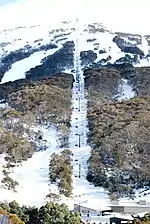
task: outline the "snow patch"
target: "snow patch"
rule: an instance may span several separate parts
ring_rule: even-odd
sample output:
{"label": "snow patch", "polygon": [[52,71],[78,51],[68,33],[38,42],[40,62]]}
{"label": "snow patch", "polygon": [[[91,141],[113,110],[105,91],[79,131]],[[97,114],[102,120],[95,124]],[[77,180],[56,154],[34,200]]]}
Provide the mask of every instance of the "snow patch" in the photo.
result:
{"label": "snow patch", "polygon": [[118,94],[113,98],[115,98],[119,101],[126,100],[133,98],[134,98],[135,94],[135,91],[134,93],[133,89],[131,85],[130,86],[127,79],[122,79],[121,83],[118,88]]}

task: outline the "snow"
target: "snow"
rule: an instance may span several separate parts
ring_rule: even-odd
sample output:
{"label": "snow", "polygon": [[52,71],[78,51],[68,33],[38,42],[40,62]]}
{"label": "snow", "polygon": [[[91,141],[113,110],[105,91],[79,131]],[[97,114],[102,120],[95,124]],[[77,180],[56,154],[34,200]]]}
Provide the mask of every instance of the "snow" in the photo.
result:
{"label": "snow", "polygon": [[[72,91],[72,96],[73,110],[71,119],[70,138],[70,147],[74,155],[73,160],[73,196],[75,201],[84,206],[91,207],[96,207],[100,209],[107,209],[111,204],[107,191],[100,187],[95,187],[86,180],[87,168],[88,165],[87,162],[90,156],[91,150],[90,146],[87,143],[87,135],[88,131],[87,124],[88,126],[87,115],[87,99],[85,99],[84,80],[83,74],[81,70],[80,59],[80,53],[83,48],[83,39],[76,41],[75,63],[76,69],[76,81],[74,84]],[[119,87],[119,93],[118,100],[131,99],[135,94],[132,88],[128,83],[128,80],[122,78],[122,82]],[[135,205],[136,200],[134,201],[127,198],[125,199],[123,198],[119,200],[119,204],[124,204]],[[106,48],[110,46],[106,40],[107,45]],[[109,41],[111,42],[112,37]],[[80,32],[78,29],[77,32]],[[77,78],[79,75],[79,79]],[[106,39],[108,38],[103,38]],[[115,48],[116,44],[114,47]]]}
{"label": "snow", "polygon": [[122,219],[126,219],[131,220],[135,219],[131,216],[133,215],[127,214],[113,213],[111,217],[116,217]]}
{"label": "snow", "polygon": [[[88,126],[87,115],[87,99],[85,98],[84,79],[80,63],[80,52],[86,49],[87,50],[94,46],[87,42],[86,40],[95,37],[100,45],[100,49],[106,47],[107,53],[98,56],[97,60],[112,55],[111,63],[118,59],[124,55],[112,40],[114,35],[108,32],[97,34],[87,34],[86,32],[81,34],[81,30],[79,30],[80,34],[79,36],[80,40],[77,43],[75,54],[75,68],[77,76],[76,75],[72,91],[72,98],[73,110],[71,120],[70,136],[69,139],[70,148],[74,154],[73,159],[73,196],[69,199],[62,197],[62,201],[67,203],[70,208],[76,202],[88,207],[95,206],[100,209],[108,208],[111,203],[107,191],[100,187],[95,187],[86,180],[87,168],[87,162],[90,156],[91,150],[90,146],[87,143]],[[19,166],[12,169],[11,177],[20,183],[16,193],[5,189],[1,185],[0,190],[1,200],[6,200],[11,201],[15,199],[21,204],[41,206],[45,201],[45,197],[49,193],[49,189],[56,194],[58,191],[56,185],[49,185],[48,174],[48,168],[50,155],[55,152],[59,153],[60,151],[58,141],[58,133],[54,127],[48,128],[38,127],[44,134],[44,139],[47,140],[50,145],[46,151],[35,152],[33,156]],[[11,69],[5,75],[2,81],[2,83],[25,77],[25,72],[40,63],[43,58],[52,53],[52,50],[46,51],[46,55],[44,51],[35,53],[29,57],[13,64]],[[134,92],[131,87],[125,79],[122,79],[122,82],[119,88],[118,100],[128,99],[134,97]],[[67,36],[69,40],[75,40],[75,31],[71,34]],[[0,179],[2,179],[2,166],[0,169]],[[119,203],[125,203],[125,199],[121,199]],[[4,163],[4,158],[0,158],[1,164]],[[33,42],[34,38],[32,40],[32,36],[28,38]],[[130,204],[134,201],[127,200]],[[55,51],[59,49],[53,49]]]}
{"label": "snow", "polygon": [[[1,29],[4,29],[12,27],[28,25],[43,24],[56,27],[58,23],[62,20],[73,20],[77,17],[84,21],[92,22],[97,21],[106,24],[111,29],[117,31],[130,32],[137,33],[142,32],[147,35],[150,31],[149,27],[146,22],[149,21],[149,12],[150,4],[149,0],[141,1],[131,0],[122,1],[116,0],[112,1],[108,0],[103,1],[101,0],[95,0],[91,1],[81,0],[72,1],[70,5],[70,0],[63,0],[65,1],[57,0],[53,1],[45,0],[28,0],[22,0],[4,7],[0,7],[0,25]],[[9,14],[9,18],[5,17]],[[34,9],[36,5],[36,10]],[[34,11],[34,16],[32,15]]]}
{"label": "snow", "polygon": [[128,80],[126,79],[122,79],[122,81],[118,88],[118,92],[117,96],[114,97],[117,98],[118,101],[126,100],[129,99],[134,98],[135,94],[135,92],[133,90],[132,86],[128,84]]}
{"label": "snow", "polygon": [[[11,69],[5,73],[1,83],[4,83],[10,81],[14,81],[18,79],[25,78],[25,73],[31,69],[41,64],[41,60],[47,56],[53,54],[62,47],[62,44],[69,40],[76,41],[76,32],[71,29],[75,27],[75,22],[73,21],[71,22],[58,24],[58,28],[60,25],[61,29],[56,29],[52,30],[52,27],[48,25],[41,25],[26,27],[19,27],[15,29],[11,29],[0,32],[0,44],[7,45],[0,48],[0,57],[7,55],[11,52],[25,47],[26,45],[30,45],[34,49],[38,49],[40,43],[40,46],[52,43],[59,45],[57,49],[53,49],[46,51],[41,51],[34,53],[30,56],[13,64]],[[93,50],[97,55],[97,59],[94,61],[97,62],[101,60],[101,59],[105,59],[111,56],[110,63],[113,63],[120,58],[125,56],[125,53],[121,51],[119,47],[113,41],[115,34],[111,32],[107,31],[103,32],[89,33],[85,30],[87,29],[87,25],[80,20],[79,24],[79,31],[78,33],[80,40],[79,46],[80,52],[83,51]],[[143,35],[142,37],[142,43],[140,47],[144,52],[146,56],[150,49],[150,48],[146,39]],[[149,66],[149,58],[143,58],[134,66]],[[129,86],[123,84],[121,88],[127,89],[131,92]],[[106,49],[106,53],[99,54],[99,50],[103,50],[101,49]],[[87,42],[88,39],[92,39],[95,38],[96,40],[92,42]],[[60,40],[65,37],[68,40]],[[63,34],[67,34],[64,37]],[[71,72],[68,69],[67,72]],[[62,36],[58,36],[62,34]]]}
{"label": "snow", "polygon": [[142,36],[142,43],[140,47],[140,48],[144,53],[145,57],[144,55],[144,58],[143,58],[139,61],[140,62],[134,65],[136,67],[145,67],[150,66],[150,57],[146,57],[150,52],[150,45],[149,47],[148,42],[146,38],[144,37],[146,36]]}
{"label": "snow", "polygon": [[[82,40],[76,40],[76,49],[75,56],[76,64],[75,62],[76,70],[76,81],[74,84],[72,91],[72,96],[73,110],[71,120],[70,136],[69,140],[70,144],[70,148],[74,154],[73,159],[73,196],[74,200],[85,205],[85,206],[89,205],[91,206],[96,205],[98,209],[108,207],[109,199],[108,195],[104,189],[100,187],[95,187],[86,180],[87,168],[87,162],[90,156],[91,150],[87,143],[87,135],[88,131],[87,124],[88,124],[87,117],[87,100],[85,99],[84,80],[83,73],[81,69],[80,60],[80,54],[81,50],[80,45],[82,48]],[[81,32],[78,29],[77,32]]]}
{"label": "snow", "polygon": [[[43,139],[47,140],[50,144],[49,148],[45,151],[35,152],[33,156],[29,159],[21,163],[23,164],[17,167],[11,169],[11,177],[15,180],[19,182],[19,186],[17,189],[17,193],[15,193],[9,190],[5,189],[1,186],[0,189],[1,201],[5,200],[10,201],[15,200],[21,205],[25,204],[26,205],[37,206],[41,206],[45,202],[45,198],[49,191],[50,190],[54,193],[58,192],[57,188],[54,184],[49,186],[49,180],[48,176],[49,170],[48,170],[50,155],[55,152],[59,152],[59,148],[57,147],[58,143],[58,139],[56,129],[53,127],[48,128],[48,129],[43,127],[39,129],[43,132]],[[4,156],[5,155],[1,155],[1,164],[5,165]],[[2,173],[2,167],[1,165],[0,174],[1,172],[0,179],[4,178],[3,177]]]}
{"label": "snow", "polygon": [[57,49],[53,49],[46,51],[42,51],[34,53],[30,56],[29,57],[19,61],[13,64],[11,69],[5,73],[2,79],[1,84],[11,81],[14,81],[20,79],[25,78],[25,73],[30,70],[30,69],[35,67],[41,64],[41,60],[47,56],[50,55],[54,54],[58,49],[57,47]]}
{"label": "snow", "polygon": [[[56,35],[58,35],[63,33],[67,33],[71,32],[71,28],[74,27],[73,22],[71,23],[66,24],[62,23],[59,23],[58,28],[59,30],[61,27],[61,31],[58,31],[57,28],[57,24],[54,28],[50,26],[42,25],[30,26],[16,27],[13,29],[4,30],[0,32],[0,56],[7,54],[8,54],[12,51],[18,50],[22,48],[25,48],[26,45],[32,46],[33,49],[35,49],[39,48],[39,46],[45,45],[50,43],[53,42],[55,34]],[[60,39],[58,38],[56,38],[56,41]]]}
{"label": "snow", "polygon": [[[4,55],[8,55],[11,51],[15,51],[19,49],[24,48],[28,45],[34,49],[38,49],[40,43],[40,46],[45,45],[51,43],[62,44],[68,40],[61,40],[62,38],[66,38],[69,40],[75,40],[77,34],[71,29],[75,27],[75,21],[66,23],[59,23],[53,30],[53,26],[45,25],[44,24],[40,25],[33,26],[17,27],[14,29],[5,30],[0,33],[0,58],[4,56]],[[84,51],[93,50],[97,55],[97,59],[94,61],[97,62],[102,59],[106,59],[109,55],[113,58],[108,62],[113,63],[120,58],[126,55],[120,49],[113,41],[115,34],[106,30],[103,34],[103,32],[89,33],[85,30],[87,29],[88,25],[80,21],[79,27],[80,45],[80,51]],[[25,71],[32,67],[32,60],[34,60],[33,66],[39,65],[41,60],[39,59],[45,57],[41,55],[45,54],[43,51],[32,54],[27,60],[23,59],[20,63],[18,62],[13,67],[17,77],[24,77],[24,72],[21,76],[20,71],[20,67],[21,65]],[[146,56],[150,48],[146,39],[143,35],[142,37],[142,45],[139,47],[145,52]],[[140,60],[140,64],[135,65],[140,67],[143,63],[147,65],[149,64],[149,60],[145,59]],[[99,50],[103,50],[101,49],[106,49],[106,53],[102,54],[99,54]],[[93,39],[93,38],[97,39],[93,42],[87,42],[87,39]],[[30,66],[23,65],[28,63]],[[62,36],[54,37],[62,34]],[[64,37],[63,34],[67,34]],[[97,43],[99,45],[93,45]],[[57,29],[57,27],[60,28],[62,29]],[[31,62],[31,67],[30,65]]]}
{"label": "snow", "polygon": [[[108,62],[113,63],[121,57],[124,57],[125,55],[116,44],[116,43],[113,42],[113,39],[115,36],[116,35],[107,31],[103,33],[104,32],[89,33],[86,31],[82,31],[85,30],[86,30],[87,26],[81,22],[79,24],[79,35],[80,41],[79,46],[80,52],[82,51],[86,51],[91,50],[97,53],[97,59],[94,61],[97,62],[102,59],[106,59],[109,55],[110,56],[113,58]],[[106,52],[107,53],[99,54],[99,50],[101,50],[105,48]],[[96,40],[89,42],[86,41],[89,39],[96,39]],[[98,48],[97,50],[93,49],[97,47]]]}
{"label": "snow", "polygon": [[149,67],[150,65],[150,58],[145,58],[141,59],[139,63],[134,65],[136,67]]}
{"label": "snow", "polygon": [[145,200],[146,200],[146,202],[150,204],[150,188],[142,188],[144,189],[139,189],[135,191],[135,195],[136,201]]}
{"label": "snow", "polygon": [[4,100],[0,100],[0,108],[7,108],[9,106],[8,103],[4,103]]}
{"label": "snow", "polygon": [[[31,45],[34,49],[34,47],[36,48],[38,44],[42,42],[44,44],[45,44],[49,43],[51,39],[49,36],[49,30],[45,27],[37,26],[33,26],[35,27],[23,27],[14,29],[10,29],[5,31],[2,31],[0,34],[0,43],[4,43],[8,44],[4,47],[3,48],[3,52],[5,53],[9,53],[10,51],[14,51],[24,47],[26,44]],[[42,40],[38,42],[33,42],[36,40]]]}
{"label": "snow", "polygon": [[138,213],[137,216],[141,217],[141,218],[145,216],[147,214],[149,214],[148,210],[147,212]]}
{"label": "snow", "polygon": [[[99,48],[97,52],[97,56],[98,56],[96,61],[94,62],[97,62],[102,59],[106,59],[109,55],[110,56],[113,58],[108,62],[113,63],[120,58],[125,56],[125,52],[124,54],[120,49],[116,44],[116,43],[113,42],[113,38],[115,37],[115,34],[112,34],[108,32],[104,32],[106,33],[98,33],[91,35],[90,35],[92,39],[92,36],[96,38],[98,43],[99,43]],[[103,49],[103,47],[106,51],[106,53],[100,54],[99,55],[99,50]]]}
{"label": "snow", "polygon": [[81,218],[84,223],[86,224],[88,220],[91,224],[101,224],[99,223],[106,224],[106,223],[109,224],[110,222],[110,217],[112,216],[93,216],[87,217],[87,214],[86,216],[82,216]]}
{"label": "snow", "polygon": [[[28,57],[17,62],[13,64],[12,63],[12,68],[7,71],[4,75],[2,79],[1,84],[11,81],[14,81],[20,79],[25,78],[25,73],[30,70],[30,69],[35,67],[41,64],[42,59],[50,55],[52,55],[62,47],[62,44],[66,42],[64,39],[61,43],[57,44],[57,48],[51,49],[46,51],[42,51],[36,52],[31,55]],[[54,43],[55,44],[57,39],[50,43]]]}
{"label": "snow", "polygon": [[1,83],[9,82],[10,81],[14,81],[18,79],[25,78],[25,73],[31,69],[41,64],[42,59],[50,55],[52,55],[62,47],[62,46],[67,40],[62,40],[58,42],[59,39],[63,38],[63,36],[55,38],[55,35],[67,34],[68,40],[73,40],[74,39],[74,35],[71,30],[71,28],[73,24],[63,24],[62,22],[61,27],[64,31],[61,30],[57,31],[55,26],[55,30],[53,30],[51,34],[49,34],[50,30],[49,27],[45,26],[23,27],[9,30],[1,32],[0,39],[0,43],[6,44],[7,45],[1,48],[0,49],[0,60],[2,56],[7,55],[11,52],[23,48],[27,45],[31,45],[33,49],[37,49],[38,50],[40,43],[40,46],[45,45],[50,43],[52,44],[56,44],[57,48],[45,51],[39,51],[34,53],[28,57],[17,62],[13,63],[11,69],[5,73],[2,79]]}
{"label": "snow", "polygon": [[144,53],[145,56],[147,56],[149,52],[150,48],[150,45],[149,47],[148,42],[146,38],[144,37],[146,36],[142,36],[142,42],[141,49]]}

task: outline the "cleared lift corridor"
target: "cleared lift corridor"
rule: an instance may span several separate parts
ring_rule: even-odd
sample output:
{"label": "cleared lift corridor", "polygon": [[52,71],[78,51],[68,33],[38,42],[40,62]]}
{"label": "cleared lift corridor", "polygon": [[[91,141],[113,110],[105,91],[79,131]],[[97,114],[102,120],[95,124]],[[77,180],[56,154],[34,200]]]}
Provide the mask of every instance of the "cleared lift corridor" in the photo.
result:
{"label": "cleared lift corridor", "polygon": [[100,208],[108,206],[109,200],[108,196],[104,189],[100,187],[96,187],[88,182],[86,179],[88,165],[87,162],[89,158],[91,153],[91,149],[87,142],[88,125],[87,116],[87,95],[84,84],[84,79],[83,72],[81,68],[80,59],[80,33],[78,29],[76,29],[76,34],[75,69],[75,80],[72,91],[72,102],[73,110],[71,119],[70,138],[69,137],[70,148],[73,153],[73,163],[72,161],[73,169],[73,197],[74,203],[78,203],[83,205],[83,203],[90,204],[90,206],[95,205],[100,209]]}

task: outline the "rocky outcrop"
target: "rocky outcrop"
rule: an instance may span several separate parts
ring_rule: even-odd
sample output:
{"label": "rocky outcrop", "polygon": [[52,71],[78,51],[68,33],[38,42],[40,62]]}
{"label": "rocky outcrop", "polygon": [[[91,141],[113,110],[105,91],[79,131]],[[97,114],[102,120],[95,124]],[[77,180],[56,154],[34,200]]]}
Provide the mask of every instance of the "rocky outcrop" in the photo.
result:
{"label": "rocky outcrop", "polygon": [[135,56],[134,54],[132,58],[131,55],[127,54],[125,54],[125,56],[120,58],[114,62],[116,63],[114,64],[122,64],[123,63],[134,64],[138,63],[139,59],[137,53]]}
{"label": "rocky outcrop", "polygon": [[132,43],[127,42],[122,38],[118,36],[116,36],[113,38],[113,42],[115,42],[119,48],[120,48],[122,52],[127,53],[136,54],[141,56],[142,57],[144,56],[144,52],[135,45],[131,44]]}
{"label": "rocky outcrop", "polygon": [[146,35],[145,37],[147,41],[149,46],[150,46],[150,35]]}
{"label": "rocky outcrop", "polygon": [[107,53],[106,50],[107,49],[101,49],[100,51],[99,49],[99,54],[102,54]]}
{"label": "rocky outcrop", "polygon": [[142,40],[141,35],[137,34],[126,33],[122,32],[116,32],[115,34],[120,37],[122,38],[126,38],[128,41],[129,42],[133,42],[137,44],[135,45],[139,45],[142,44]]}
{"label": "rocky outcrop", "polygon": [[88,39],[85,41],[90,42],[94,42],[98,39],[94,38],[91,38],[93,39]]}
{"label": "rocky outcrop", "polygon": [[89,24],[87,30],[88,28],[88,32],[90,33],[94,33],[99,32],[104,33],[106,30],[106,28],[101,25],[103,24],[94,23],[93,24]]}

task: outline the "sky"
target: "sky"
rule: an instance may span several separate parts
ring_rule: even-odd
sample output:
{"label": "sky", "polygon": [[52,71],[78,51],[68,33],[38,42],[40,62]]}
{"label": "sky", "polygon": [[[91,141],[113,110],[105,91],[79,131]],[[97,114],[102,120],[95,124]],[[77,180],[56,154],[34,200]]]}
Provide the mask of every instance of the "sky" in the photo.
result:
{"label": "sky", "polygon": [[34,25],[39,24],[48,25],[52,24],[54,25],[63,20],[73,20],[77,17],[84,22],[101,22],[105,25],[110,29],[116,31],[120,31],[136,33],[145,34],[150,34],[149,18],[150,0],[86,0],[16,0],[0,0],[0,29],[11,27],[26,25]]}
{"label": "sky", "polygon": [[13,0],[0,0],[0,6],[1,6],[11,3],[9,2],[13,2]]}

